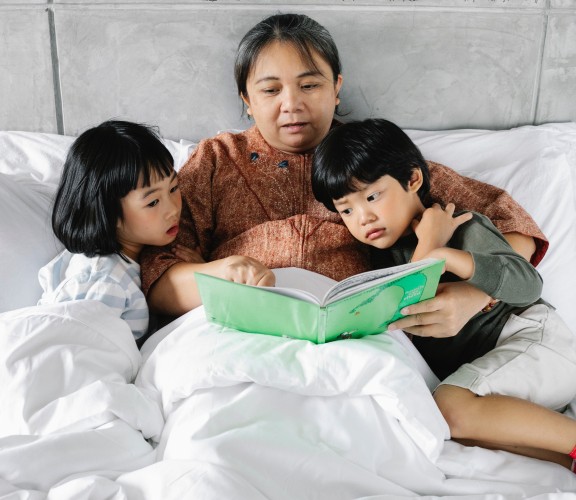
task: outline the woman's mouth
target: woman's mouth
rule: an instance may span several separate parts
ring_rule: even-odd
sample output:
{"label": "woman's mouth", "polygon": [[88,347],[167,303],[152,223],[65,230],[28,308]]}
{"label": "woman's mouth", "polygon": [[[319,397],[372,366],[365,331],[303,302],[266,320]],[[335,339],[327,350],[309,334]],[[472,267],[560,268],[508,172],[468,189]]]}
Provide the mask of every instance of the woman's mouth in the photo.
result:
{"label": "woman's mouth", "polygon": [[302,122],[294,122],[296,123],[291,123],[283,125],[282,128],[286,130],[291,133],[296,133],[301,131],[307,124],[308,123]]}

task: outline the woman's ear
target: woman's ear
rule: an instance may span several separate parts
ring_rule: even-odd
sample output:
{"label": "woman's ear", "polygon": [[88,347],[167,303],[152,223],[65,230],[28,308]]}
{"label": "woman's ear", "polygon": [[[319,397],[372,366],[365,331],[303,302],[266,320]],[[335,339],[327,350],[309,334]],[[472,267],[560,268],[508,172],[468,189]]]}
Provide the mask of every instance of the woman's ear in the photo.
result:
{"label": "woman's ear", "polygon": [[244,93],[240,93],[240,96],[246,107],[246,111],[248,115],[251,115],[250,108],[250,102],[248,96],[243,94]]}
{"label": "woman's ear", "polygon": [[408,183],[408,191],[410,192],[417,193],[423,183],[423,177],[422,172],[420,168],[413,168],[412,172],[411,177]]}
{"label": "woman's ear", "polygon": [[340,104],[340,102],[339,93],[342,86],[343,78],[341,74],[339,74],[335,83],[335,93],[336,97],[335,104],[336,106]]}

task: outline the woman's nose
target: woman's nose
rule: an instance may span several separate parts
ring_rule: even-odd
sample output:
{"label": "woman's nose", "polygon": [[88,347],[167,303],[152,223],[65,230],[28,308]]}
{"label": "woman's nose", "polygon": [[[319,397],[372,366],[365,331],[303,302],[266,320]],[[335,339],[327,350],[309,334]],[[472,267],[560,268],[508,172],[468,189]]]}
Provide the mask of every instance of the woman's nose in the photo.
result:
{"label": "woman's nose", "polygon": [[302,106],[301,95],[299,89],[289,87],[284,89],[282,103],[282,111],[287,112],[292,112],[300,110]]}

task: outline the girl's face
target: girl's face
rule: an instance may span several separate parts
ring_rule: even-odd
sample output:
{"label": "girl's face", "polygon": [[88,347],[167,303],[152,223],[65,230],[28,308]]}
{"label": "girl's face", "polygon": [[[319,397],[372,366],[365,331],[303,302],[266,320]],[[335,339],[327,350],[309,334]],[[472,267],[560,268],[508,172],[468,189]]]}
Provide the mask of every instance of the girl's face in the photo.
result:
{"label": "girl's face", "polygon": [[151,185],[144,187],[139,182],[139,187],[129,192],[121,201],[123,218],[118,220],[117,227],[117,237],[124,254],[136,261],[144,245],[162,246],[172,243],[178,234],[182,202],[176,172],[172,176],[161,179],[156,178],[152,180]]}
{"label": "girl's face", "polygon": [[338,75],[336,83],[329,64],[313,51],[313,57],[318,70],[309,67],[291,44],[276,41],[271,43],[261,51],[249,75],[246,86],[248,95],[242,97],[262,136],[273,148],[290,153],[301,153],[314,149],[328,132],[333,119],[335,108],[339,101],[337,96],[342,83],[342,76]]}
{"label": "girl's face", "polygon": [[406,190],[393,176],[385,175],[372,184],[359,184],[360,189],[334,201],[335,206],[347,228],[354,237],[363,243],[382,249],[388,248],[395,244],[399,238],[411,232],[411,222],[422,213],[424,208],[417,193],[422,183],[422,178],[420,170],[415,170]]}

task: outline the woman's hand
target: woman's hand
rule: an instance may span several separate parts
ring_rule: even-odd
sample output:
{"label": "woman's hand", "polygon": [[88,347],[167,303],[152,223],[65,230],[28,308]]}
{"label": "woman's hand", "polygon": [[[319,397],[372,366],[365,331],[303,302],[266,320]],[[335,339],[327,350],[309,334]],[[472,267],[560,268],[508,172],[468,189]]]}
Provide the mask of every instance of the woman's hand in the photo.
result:
{"label": "woman's hand", "polygon": [[453,218],[455,207],[454,203],[447,203],[445,210],[436,202],[432,207],[428,208],[424,211],[420,220],[413,220],[412,227],[418,239],[418,243],[413,256],[412,261],[420,260],[428,256],[431,251],[445,246],[451,238],[455,231],[458,227],[472,218],[472,213],[465,213]]}
{"label": "woman's hand", "polygon": [[205,263],[205,261],[201,255],[199,247],[192,249],[179,244],[176,244],[172,249],[172,253],[177,257],[183,261],[189,263]]}
{"label": "woman's hand", "polygon": [[273,272],[257,260],[250,257],[234,255],[221,260],[217,276],[227,280],[250,285],[261,286],[275,286],[275,276]]}
{"label": "woman's hand", "polygon": [[389,325],[388,330],[401,329],[407,332],[418,336],[443,338],[457,335],[467,322],[490,302],[491,298],[484,292],[465,282],[441,283],[438,288],[437,295],[433,298],[410,306],[402,310],[402,314],[408,315]]}

